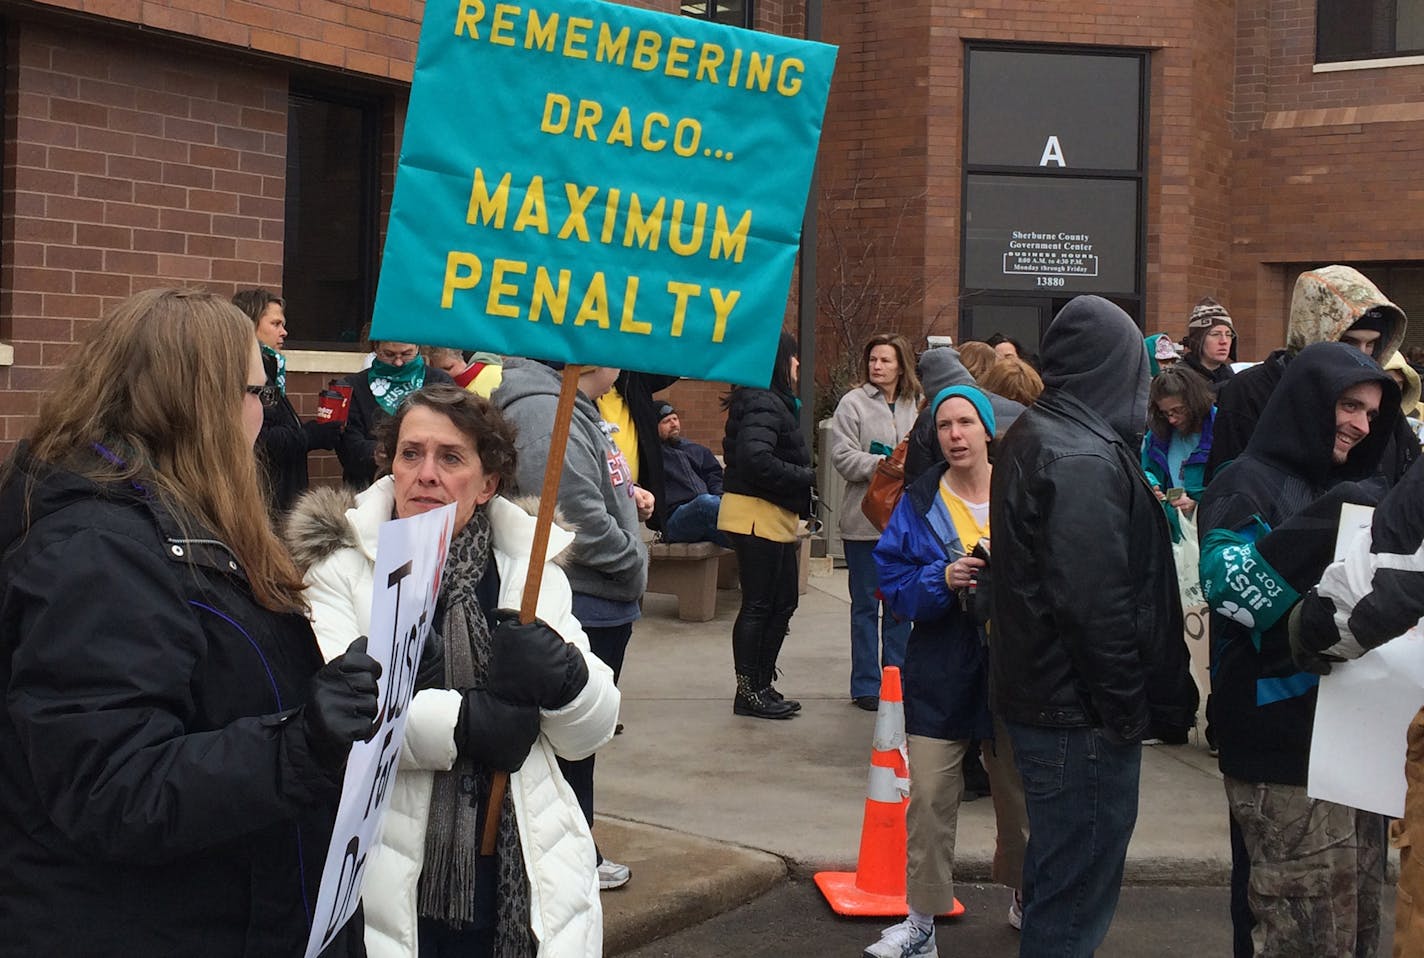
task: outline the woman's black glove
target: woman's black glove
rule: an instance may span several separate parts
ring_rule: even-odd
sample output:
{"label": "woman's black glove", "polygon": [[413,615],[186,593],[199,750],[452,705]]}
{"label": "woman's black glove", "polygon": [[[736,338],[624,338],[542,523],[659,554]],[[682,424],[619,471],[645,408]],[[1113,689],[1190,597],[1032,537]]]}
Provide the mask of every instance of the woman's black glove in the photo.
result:
{"label": "woman's black glove", "polygon": [[417,669],[414,691],[431,688],[447,688],[446,679],[444,641],[442,637],[433,626],[427,635]]}
{"label": "woman's black glove", "polygon": [[301,424],[309,451],[330,450],[335,450],[339,441],[343,423],[330,421],[306,420]]}
{"label": "woman's black glove", "polygon": [[455,730],[455,741],[460,756],[494,770],[513,772],[520,768],[539,734],[539,711],[537,705],[513,704],[484,689],[465,690]]}
{"label": "woman's black glove", "polygon": [[501,619],[493,632],[487,684],[490,691],[511,702],[534,705],[551,710],[564,707],[582,691],[589,678],[588,668],[580,649],[566,641],[543,621],[522,624],[516,618],[506,617]]}
{"label": "woman's black glove", "polygon": [[308,740],[318,760],[329,766],[340,765],[345,759],[353,742],[367,740],[373,732],[373,721],[378,713],[378,679],[382,672],[382,665],[366,653],[368,638],[361,636],[352,642],[346,651],[323,666],[310,681],[308,698],[299,715]]}

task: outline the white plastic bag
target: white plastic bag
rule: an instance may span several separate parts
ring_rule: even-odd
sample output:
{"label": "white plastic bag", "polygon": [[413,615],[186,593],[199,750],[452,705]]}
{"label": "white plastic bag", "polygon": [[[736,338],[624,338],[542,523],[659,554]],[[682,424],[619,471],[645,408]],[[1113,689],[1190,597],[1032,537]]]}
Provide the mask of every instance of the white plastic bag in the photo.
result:
{"label": "white plastic bag", "polygon": [[1199,570],[1199,545],[1194,511],[1190,516],[1179,511],[1178,518],[1181,535],[1179,540],[1173,543],[1172,548],[1178,581],[1181,603],[1184,610],[1191,609],[1204,604],[1204,599]]}

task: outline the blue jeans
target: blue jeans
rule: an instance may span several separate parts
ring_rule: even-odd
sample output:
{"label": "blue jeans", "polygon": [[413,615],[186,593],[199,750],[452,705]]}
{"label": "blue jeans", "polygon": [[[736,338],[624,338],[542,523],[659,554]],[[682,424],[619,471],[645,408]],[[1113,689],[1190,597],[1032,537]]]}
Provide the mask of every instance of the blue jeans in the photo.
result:
{"label": "blue jeans", "polygon": [[1024,865],[1024,916],[1020,954],[1044,958],[1078,958],[1092,955],[1108,932],[1119,897],[1127,849],[1137,817],[1141,744],[1118,745],[1108,741],[1099,730],[1088,728],[1050,728],[1006,722],[1023,784],[1029,823],[1029,836]]}
{"label": "blue jeans", "polygon": [[720,496],[706,493],[676,507],[665,519],[662,531],[664,540],[673,543],[686,543],[708,541],[714,542],[724,547],[730,547],[726,537],[716,528],[720,506]]}
{"label": "blue jeans", "polygon": [[878,588],[878,573],[873,556],[875,541],[842,540],[847,564],[851,605],[851,668],[850,697],[879,696],[882,665],[903,667],[907,643],[912,624],[909,620],[897,622],[888,607],[884,607],[876,595]]}

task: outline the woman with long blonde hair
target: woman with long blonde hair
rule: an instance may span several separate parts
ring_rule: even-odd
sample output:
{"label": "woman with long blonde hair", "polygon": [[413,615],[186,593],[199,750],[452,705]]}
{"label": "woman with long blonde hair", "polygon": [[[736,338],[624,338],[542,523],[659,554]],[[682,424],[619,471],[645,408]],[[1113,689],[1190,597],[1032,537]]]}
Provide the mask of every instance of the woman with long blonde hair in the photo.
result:
{"label": "woman with long blonde hair", "polygon": [[[78,350],[43,403],[33,431],[0,470],[0,664],[9,708],[0,713],[0,848],[0,912],[8,916],[6,942],[22,954],[298,954],[306,941],[349,746],[372,730],[380,665],[364,654],[364,639],[325,667],[303,609],[301,579],[269,526],[252,446],[262,422],[266,379],[251,322],[229,302],[199,290],[153,289],[121,302]],[[344,930],[326,954],[360,953],[360,927]]]}

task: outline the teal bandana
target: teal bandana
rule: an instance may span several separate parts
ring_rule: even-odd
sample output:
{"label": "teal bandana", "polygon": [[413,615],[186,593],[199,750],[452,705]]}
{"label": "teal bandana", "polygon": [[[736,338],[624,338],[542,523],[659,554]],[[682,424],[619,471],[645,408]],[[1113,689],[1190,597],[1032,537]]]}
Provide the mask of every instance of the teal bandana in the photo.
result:
{"label": "teal bandana", "polygon": [[280,392],[285,396],[286,388],[286,363],[284,355],[265,344],[259,343],[262,355],[274,357],[276,366],[275,384]]}
{"label": "teal bandana", "polygon": [[383,410],[393,416],[406,397],[424,386],[426,369],[423,357],[418,356],[412,360],[399,367],[375,360],[369,370],[368,380],[372,394]]}

